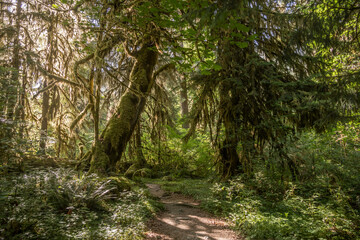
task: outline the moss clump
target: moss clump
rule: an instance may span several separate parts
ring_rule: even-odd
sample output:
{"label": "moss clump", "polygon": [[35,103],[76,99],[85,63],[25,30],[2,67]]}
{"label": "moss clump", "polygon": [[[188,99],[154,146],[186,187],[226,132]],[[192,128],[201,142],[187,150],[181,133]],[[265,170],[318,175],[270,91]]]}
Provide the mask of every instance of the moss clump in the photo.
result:
{"label": "moss clump", "polygon": [[152,169],[141,167],[137,162],[129,167],[125,173],[125,176],[129,178],[132,178],[137,176],[140,177],[152,177],[153,175]]}
{"label": "moss clump", "polygon": [[110,183],[115,189],[114,193],[119,193],[125,191],[130,191],[133,184],[133,182],[127,178],[123,176],[112,176],[114,177],[109,177],[106,179],[110,180]]}
{"label": "moss clump", "polygon": [[176,178],[172,175],[167,175],[169,176],[165,176],[160,179],[163,181],[174,181]]}
{"label": "moss clump", "polygon": [[135,172],[133,175],[133,177],[137,176],[141,177],[145,177],[149,178],[153,176],[152,170],[148,168],[142,168],[140,169],[139,169],[136,171]]}
{"label": "moss clump", "polygon": [[132,178],[134,174],[139,168],[138,164],[134,163],[136,164],[131,165],[127,170],[124,175],[129,178]]}

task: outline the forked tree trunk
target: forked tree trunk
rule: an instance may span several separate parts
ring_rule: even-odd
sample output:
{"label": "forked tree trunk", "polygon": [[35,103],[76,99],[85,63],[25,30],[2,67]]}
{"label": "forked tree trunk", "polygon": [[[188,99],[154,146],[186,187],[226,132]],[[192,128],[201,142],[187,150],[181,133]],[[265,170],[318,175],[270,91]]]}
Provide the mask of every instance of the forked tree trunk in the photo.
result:
{"label": "forked tree trunk", "polygon": [[130,75],[130,85],[128,90],[122,96],[115,112],[109,121],[108,125],[101,138],[100,143],[96,145],[93,151],[91,160],[90,171],[102,174],[115,168],[116,164],[120,159],[133,132],[145,105],[146,99],[154,83],[153,72],[155,66],[157,62],[158,54],[156,50],[154,50],[156,44],[149,38],[144,41],[142,47],[134,56],[136,60]]}

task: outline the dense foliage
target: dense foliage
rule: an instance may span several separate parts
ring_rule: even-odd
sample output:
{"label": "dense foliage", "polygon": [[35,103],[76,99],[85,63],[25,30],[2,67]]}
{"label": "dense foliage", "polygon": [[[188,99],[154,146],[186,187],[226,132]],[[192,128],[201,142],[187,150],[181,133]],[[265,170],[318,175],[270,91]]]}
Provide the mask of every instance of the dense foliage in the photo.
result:
{"label": "dense foliage", "polygon": [[[360,239],[360,207],[359,186],[360,182],[359,173],[359,152],[353,150],[359,147],[358,139],[351,139],[351,132],[354,126],[348,126],[347,130],[333,135],[318,137],[312,132],[301,137],[294,147],[290,151],[292,156],[296,156],[300,166],[298,181],[282,181],[269,170],[275,166],[264,167],[261,160],[255,161],[255,175],[252,179],[244,175],[239,176],[227,182],[214,183],[210,178],[206,181],[202,180],[172,178],[170,182],[168,177],[161,180],[145,180],[162,184],[167,191],[178,192],[190,195],[200,200],[203,208],[211,212],[224,216],[233,223],[233,228],[246,235],[247,239]],[[344,149],[344,144],[348,145]],[[281,175],[281,171],[276,174]]]}

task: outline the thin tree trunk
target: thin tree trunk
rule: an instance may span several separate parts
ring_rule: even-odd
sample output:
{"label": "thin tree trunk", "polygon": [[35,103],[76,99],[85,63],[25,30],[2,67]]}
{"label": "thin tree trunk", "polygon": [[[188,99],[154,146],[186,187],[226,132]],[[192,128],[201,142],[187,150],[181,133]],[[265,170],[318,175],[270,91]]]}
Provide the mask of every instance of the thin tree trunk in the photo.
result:
{"label": "thin tree trunk", "polygon": [[95,100],[91,94],[89,98],[93,99],[93,107],[94,129],[94,136],[95,146],[99,144],[100,144],[99,128],[100,126],[100,109],[101,93],[100,89],[101,89],[102,76],[101,72],[102,66],[102,62],[105,53],[101,54],[99,54],[99,50],[101,49],[101,45],[103,42],[103,32],[106,26],[106,24],[103,17],[106,15],[107,8],[103,7],[101,11],[100,22],[100,30],[98,36],[97,45],[97,49],[95,53],[94,65],[95,69],[95,88],[93,83],[91,88],[91,91],[95,91]]}
{"label": "thin tree trunk", "polygon": [[[43,91],[42,112],[41,122],[40,135],[40,146],[39,144],[41,154],[45,154],[46,152],[47,133],[48,127],[49,112],[50,98],[50,93],[49,91],[45,91],[44,93]],[[48,30],[48,35],[47,44],[49,51],[47,58],[47,71],[51,73],[53,70],[53,60],[54,48],[53,44],[54,32],[54,18],[51,14],[50,19],[50,24]],[[46,88],[48,85],[48,78],[45,78],[43,88]]]}
{"label": "thin tree trunk", "polygon": [[142,148],[141,135],[141,126],[140,122],[142,122],[139,120],[136,128],[135,141],[136,154],[137,160],[137,164],[140,169],[146,165],[146,160],[143,154]]}
{"label": "thin tree trunk", "polygon": [[[9,84],[8,89],[7,110],[6,116],[8,120],[14,120],[14,114],[17,101],[18,92],[17,92],[19,84],[19,75],[21,62],[20,59],[20,26],[21,10],[21,6],[22,0],[18,0],[17,2],[16,9],[16,21],[15,26],[16,32],[13,44],[14,44],[13,53],[13,59],[12,64],[13,70],[11,73],[10,83]],[[9,136],[13,133],[13,129],[9,129],[11,130],[7,133],[11,134]]]}
{"label": "thin tree trunk", "polygon": [[184,129],[188,129],[189,127],[189,122],[187,118],[189,113],[188,97],[187,86],[187,82],[185,76],[181,81],[180,85],[181,89],[180,93],[181,101],[182,118],[184,119],[182,126]]}
{"label": "thin tree trunk", "polygon": [[17,121],[18,120],[20,120],[20,125],[18,130],[18,134],[20,139],[24,139],[23,138],[25,127],[25,104],[26,92],[27,74],[27,69],[25,64],[23,67],[23,72],[22,83],[21,92],[19,95],[19,101],[17,107],[16,113],[15,113]]}

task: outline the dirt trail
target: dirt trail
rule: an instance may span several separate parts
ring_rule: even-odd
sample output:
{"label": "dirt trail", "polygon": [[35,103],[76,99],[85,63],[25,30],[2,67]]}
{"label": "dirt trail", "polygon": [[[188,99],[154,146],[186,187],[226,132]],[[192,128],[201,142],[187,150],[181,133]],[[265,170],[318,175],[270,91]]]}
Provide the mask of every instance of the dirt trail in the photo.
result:
{"label": "dirt trail", "polygon": [[165,211],[161,213],[147,224],[149,230],[146,234],[146,240],[193,240],[197,239],[210,240],[235,240],[240,239],[233,231],[229,230],[226,222],[210,215],[210,214],[199,209],[199,203],[193,199],[179,194],[170,194],[163,191],[158,184],[147,184],[151,194],[156,197],[158,197],[165,207]]}

